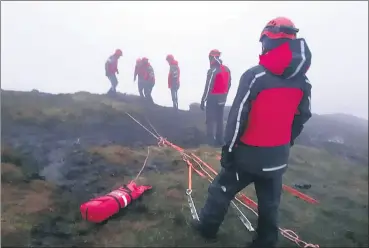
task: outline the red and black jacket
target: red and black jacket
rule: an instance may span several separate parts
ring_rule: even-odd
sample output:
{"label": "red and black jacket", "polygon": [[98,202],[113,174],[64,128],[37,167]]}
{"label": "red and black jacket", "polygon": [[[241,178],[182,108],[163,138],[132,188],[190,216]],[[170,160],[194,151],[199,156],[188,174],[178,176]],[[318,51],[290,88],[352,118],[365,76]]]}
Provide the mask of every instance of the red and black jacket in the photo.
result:
{"label": "red and black jacket", "polygon": [[260,57],[259,65],[248,70],[241,77],[238,89],[229,114],[225,134],[225,141],[229,148],[229,152],[235,151],[239,160],[246,159],[249,164],[248,168],[242,168],[255,173],[271,174],[286,171],[290,147],[303,129],[303,125],[308,121],[312,114],[310,105],[311,93],[311,85],[305,74],[311,63],[311,53],[304,39],[297,39],[288,41],[273,49]]}
{"label": "red and black jacket", "polygon": [[105,64],[105,71],[107,75],[114,75],[117,71],[118,73],[118,57],[114,54],[107,59],[107,60]]}
{"label": "red and black jacket", "polygon": [[152,66],[148,62],[146,63],[142,62],[137,65],[136,66],[135,71],[135,75],[138,75],[138,80],[143,82],[144,83],[148,83],[155,84],[155,74]]}
{"label": "red and black jacket", "polygon": [[170,62],[170,69],[168,75],[168,88],[170,89],[173,87],[178,89],[180,84],[180,70],[178,64],[179,63],[175,60],[174,60]]}
{"label": "red and black jacket", "polygon": [[217,101],[219,103],[225,103],[227,98],[228,92],[231,86],[231,73],[228,67],[222,64],[222,60],[218,59],[212,65],[210,69],[209,69],[207,73],[207,77],[205,87],[201,101],[204,102],[208,101],[210,99]]}

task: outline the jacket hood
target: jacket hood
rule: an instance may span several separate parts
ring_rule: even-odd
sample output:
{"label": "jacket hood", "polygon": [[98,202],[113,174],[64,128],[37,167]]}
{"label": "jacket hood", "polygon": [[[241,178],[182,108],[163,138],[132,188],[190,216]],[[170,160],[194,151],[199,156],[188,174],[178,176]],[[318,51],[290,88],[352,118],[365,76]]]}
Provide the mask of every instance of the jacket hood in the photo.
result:
{"label": "jacket hood", "polygon": [[311,64],[311,59],[312,55],[310,50],[305,40],[303,39],[296,39],[294,40],[289,40],[274,48],[264,54],[259,56],[259,64],[272,73],[276,75],[281,76],[285,78],[291,78],[305,74],[309,68]]}
{"label": "jacket hood", "polygon": [[174,60],[173,59],[170,63],[170,65],[178,65],[178,61]]}

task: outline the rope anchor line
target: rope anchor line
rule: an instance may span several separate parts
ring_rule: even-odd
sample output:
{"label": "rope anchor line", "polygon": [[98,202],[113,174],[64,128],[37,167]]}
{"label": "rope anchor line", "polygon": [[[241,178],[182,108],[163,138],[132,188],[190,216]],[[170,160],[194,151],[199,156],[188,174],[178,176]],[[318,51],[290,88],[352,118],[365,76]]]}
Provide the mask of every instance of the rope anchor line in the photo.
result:
{"label": "rope anchor line", "polygon": [[[143,128],[157,140],[158,140],[158,147],[170,147],[177,151],[181,154],[183,159],[187,164],[189,168],[189,183],[191,180],[191,183],[186,191],[186,194],[188,199],[188,203],[190,207],[192,218],[199,220],[195,205],[191,196],[192,190],[192,169],[201,177],[208,180],[210,183],[214,178],[203,168],[205,167],[211,171],[214,175],[218,174],[213,168],[198,157],[194,153],[187,154],[184,149],[170,142],[166,139],[159,135],[158,133],[149,121],[147,120],[150,125],[156,134],[155,134],[147,128],[132,116],[129,113],[125,112],[130,118]],[[300,239],[296,233],[291,230],[285,229],[279,227],[280,232],[282,236],[291,241],[295,243],[297,246],[307,248],[319,248],[319,245],[315,244],[308,243]],[[243,206],[248,209],[258,217],[258,213],[254,210],[257,208],[257,204],[252,200],[240,192],[234,199]],[[251,223],[234,202],[232,200],[232,207],[238,211],[239,217],[241,221],[248,229],[253,230]],[[190,160],[194,161],[199,167],[208,177],[207,177],[202,173],[194,167]],[[288,190],[288,192],[293,193]],[[296,190],[297,192],[302,193]]]}
{"label": "rope anchor line", "polygon": [[239,218],[243,224],[247,229],[248,231],[252,232],[256,231],[255,230],[252,225],[250,221],[248,219],[239,208],[234,202],[233,200],[231,203],[231,206],[235,209],[237,213]]}

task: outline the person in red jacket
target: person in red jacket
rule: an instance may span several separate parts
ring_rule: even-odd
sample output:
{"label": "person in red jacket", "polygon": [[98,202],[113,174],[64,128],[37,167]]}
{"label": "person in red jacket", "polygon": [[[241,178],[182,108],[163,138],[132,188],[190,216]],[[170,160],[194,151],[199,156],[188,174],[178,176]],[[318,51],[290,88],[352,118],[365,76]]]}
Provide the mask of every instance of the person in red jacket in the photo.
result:
{"label": "person in red jacket", "polygon": [[[201,105],[200,106],[201,110],[205,110],[205,102],[206,104],[206,124],[208,144],[218,146],[223,144],[223,121],[224,109],[227,98],[228,92],[231,86],[231,73],[228,67],[223,64],[220,58],[221,53],[215,49],[210,51],[209,56],[210,68],[207,73],[207,77],[205,87],[201,101]],[[214,126],[216,126],[216,132],[214,137]]]}
{"label": "person in red jacket", "polygon": [[248,247],[257,248],[275,248],[278,240],[278,212],[282,189],[282,177],[287,169],[290,148],[303,129],[304,125],[312,116],[310,100],[312,87],[306,74],[311,64],[311,53],[305,39],[297,37],[298,30],[292,21],[284,17],[278,17],[267,23],[261,34],[262,53],[259,58],[259,64],[247,70],[241,77],[236,96],[231,107],[227,122],[225,134],[225,142],[222,148],[221,163],[222,170],[208,188],[208,198],[203,209],[201,210],[199,220],[192,223],[204,238],[214,238],[228,210],[229,204],[236,194],[250,184],[254,182],[258,204],[258,216],[257,236]]}
{"label": "person in red jacket", "polygon": [[144,57],[142,57],[140,65],[138,71],[138,77],[142,79],[142,82],[144,94],[145,99],[150,103],[154,103],[152,96],[151,97],[152,90],[155,84],[155,76],[153,68],[149,62],[148,58]]}
{"label": "person in red jacket", "polygon": [[136,63],[134,73],[134,81],[135,83],[137,77],[138,79],[137,81],[138,85],[138,89],[140,96],[140,97],[144,98],[144,84],[143,79],[140,73],[139,72],[141,68],[141,58],[138,58],[136,61]]}
{"label": "person in red jacket", "polygon": [[117,79],[116,74],[119,74],[118,67],[118,59],[122,56],[122,52],[120,49],[116,49],[115,53],[108,58],[105,64],[105,74],[108,78],[110,80],[111,86],[111,87],[107,93],[108,94],[115,94],[116,92],[116,88],[118,84],[118,80]]}
{"label": "person in red jacket", "polygon": [[173,55],[167,55],[166,59],[170,67],[170,69],[168,75],[168,87],[171,91],[172,100],[174,109],[178,110],[178,90],[180,86],[180,70],[178,64],[179,63],[175,60]]}

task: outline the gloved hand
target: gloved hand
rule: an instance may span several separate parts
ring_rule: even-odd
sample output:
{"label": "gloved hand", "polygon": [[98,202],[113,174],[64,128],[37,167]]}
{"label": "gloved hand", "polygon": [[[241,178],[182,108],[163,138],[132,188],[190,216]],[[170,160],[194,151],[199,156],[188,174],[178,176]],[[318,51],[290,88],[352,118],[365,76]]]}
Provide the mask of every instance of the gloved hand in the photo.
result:
{"label": "gloved hand", "polygon": [[205,109],[205,103],[203,100],[200,105],[200,109],[203,110]]}
{"label": "gloved hand", "polygon": [[220,162],[222,167],[226,169],[230,169],[234,164],[233,157],[233,153],[228,151],[229,147],[228,145],[224,145],[222,148],[221,154],[221,158]]}

